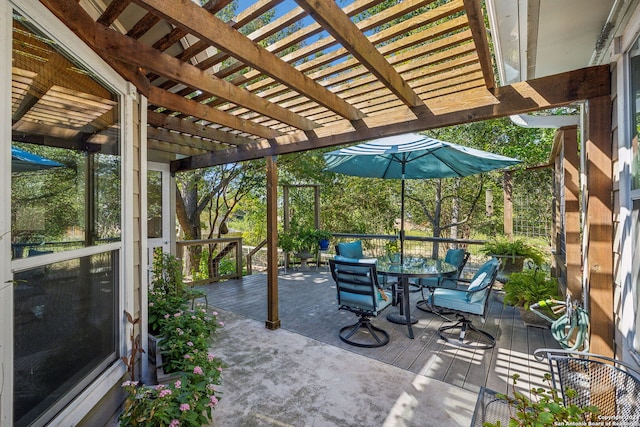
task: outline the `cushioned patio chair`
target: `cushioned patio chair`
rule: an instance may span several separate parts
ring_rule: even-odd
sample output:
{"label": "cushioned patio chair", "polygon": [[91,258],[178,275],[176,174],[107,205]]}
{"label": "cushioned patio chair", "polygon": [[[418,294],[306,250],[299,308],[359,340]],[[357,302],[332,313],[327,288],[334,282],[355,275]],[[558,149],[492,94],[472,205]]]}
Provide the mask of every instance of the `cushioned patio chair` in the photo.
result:
{"label": "cushioned patio chair", "polygon": [[443,314],[436,311],[434,311],[424,293],[424,289],[428,289],[431,295],[436,288],[444,288],[455,289],[458,284],[458,280],[470,255],[471,254],[464,249],[448,249],[444,261],[456,267],[458,269],[454,272],[440,277],[436,277],[419,279],[417,282],[421,289],[422,295],[422,299],[416,302],[416,307],[421,310],[428,312],[434,312],[437,314]]}
{"label": "cushioned patio chair", "polygon": [[[335,247],[336,256],[336,260],[357,262],[363,260],[367,260],[372,262],[376,258],[366,257],[363,252],[362,240],[356,240],[355,241],[338,243]],[[384,287],[388,289],[391,289],[395,282],[392,283],[387,276],[378,274],[378,282]]]}
{"label": "cushioned patio chair", "polygon": [[[431,305],[435,306],[438,310],[446,309],[455,313],[458,319],[454,325],[444,325],[438,329],[439,336],[445,341],[454,345],[470,348],[491,348],[495,346],[495,338],[488,333],[475,327],[472,322],[470,315],[480,316],[483,324],[488,307],[489,296],[499,270],[499,260],[492,258],[480,267],[472,279],[468,287],[460,286],[454,289],[436,288],[428,299]],[[458,339],[453,339],[453,332],[459,330]],[[471,333],[471,340],[466,334]]]}
{"label": "cushioned patio chair", "polygon": [[375,317],[382,311],[391,304],[391,295],[384,290],[378,281],[375,262],[354,262],[334,260],[329,260],[332,276],[336,284],[339,309],[354,312],[358,317],[358,321],[354,324],[340,328],[339,336],[342,341],[348,344],[360,347],[378,347],[386,345],[389,341],[389,336],[387,332],[371,324],[370,318]]}

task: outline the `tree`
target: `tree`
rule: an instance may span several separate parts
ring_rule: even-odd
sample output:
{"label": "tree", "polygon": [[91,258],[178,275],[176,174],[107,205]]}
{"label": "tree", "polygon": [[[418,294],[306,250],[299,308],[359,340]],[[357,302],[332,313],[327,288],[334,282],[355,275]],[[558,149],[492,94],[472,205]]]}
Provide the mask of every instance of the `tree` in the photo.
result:
{"label": "tree", "polygon": [[[258,186],[264,187],[264,161],[253,161],[225,165],[192,171],[179,174],[177,178],[176,212],[181,231],[181,238],[187,240],[198,240],[203,238],[203,222],[202,218],[204,211],[208,213],[207,233],[206,239],[221,237],[220,225],[225,223],[242,198],[248,195]],[[186,271],[193,273],[198,270],[202,250],[199,245],[191,246],[184,262]],[[209,262],[216,248],[214,244],[210,249],[208,258]]]}

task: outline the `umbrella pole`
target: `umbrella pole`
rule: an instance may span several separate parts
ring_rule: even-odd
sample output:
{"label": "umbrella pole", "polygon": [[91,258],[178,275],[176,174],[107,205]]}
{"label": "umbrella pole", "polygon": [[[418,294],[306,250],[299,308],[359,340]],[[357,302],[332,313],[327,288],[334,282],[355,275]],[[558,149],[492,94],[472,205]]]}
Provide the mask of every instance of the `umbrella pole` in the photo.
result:
{"label": "umbrella pole", "polygon": [[405,206],[405,184],[404,173],[401,182],[401,216],[400,239],[400,261],[402,265],[404,261],[404,243],[405,233],[404,228]]}

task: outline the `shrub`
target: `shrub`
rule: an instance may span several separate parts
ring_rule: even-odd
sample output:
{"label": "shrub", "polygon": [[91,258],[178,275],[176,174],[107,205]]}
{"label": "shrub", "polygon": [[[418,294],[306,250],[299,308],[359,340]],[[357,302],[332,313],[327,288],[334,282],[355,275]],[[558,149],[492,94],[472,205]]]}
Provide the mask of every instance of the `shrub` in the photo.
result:
{"label": "shrub", "polygon": [[543,251],[534,245],[528,243],[522,239],[508,239],[505,237],[499,237],[483,244],[483,245],[480,251],[486,255],[491,255],[517,257],[523,257],[532,261],[539,266],[543,264],[545,260],[545,255]]}
{"label": "shrub", "polygon": [[557,279],[547,276],[545,272],[535,267],[535,269],[527,269],[521,272],[510,273],[509,279],[504,285],[504,289],[505,293],[504,302],[510,305],[523,307],[528,310],[531,305],[543,300],[552,299],[562,299],[558,294],[558,284]]}

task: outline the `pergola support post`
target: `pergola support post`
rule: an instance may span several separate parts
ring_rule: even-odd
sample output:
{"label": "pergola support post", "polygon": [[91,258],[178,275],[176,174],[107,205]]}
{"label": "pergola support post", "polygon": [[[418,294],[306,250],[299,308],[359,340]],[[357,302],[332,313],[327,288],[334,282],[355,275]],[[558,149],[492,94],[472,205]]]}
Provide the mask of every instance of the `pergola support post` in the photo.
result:
{"label": "pergola support post", "polygon": [[267,313],[266,328],[273,330],[280,328],[281,322],[279,318],[278,301],[278,264],[277,241],[277,212],[278,182],[277,165],[275,157],[269,156],[266,160],[267,169],[266,173],[267,177],[267,261]]}
{"label": "pergola support post", "polygon": [[609,357],[614,356],[614,306],[613,301],[614,291],[613,268],[613,175],[611,98],[607,95],[591,99],[586,102],[587,126],[587,133],[585,141],[586,193],[585,237],[586,241],[584,249],[586,289],[588,290],[588,305],[590,317],[590,351]]}
{"label": "pergola support post", "polygon": [[573,300],[583,300],[582,287],[581,231],[581,224],[579,198],[579,163],[577,133],[577,126],[572,126],[560,129],[563,149],[562,169],[564,176],[564,182],[565,238],[566,270],[567,290]]}

